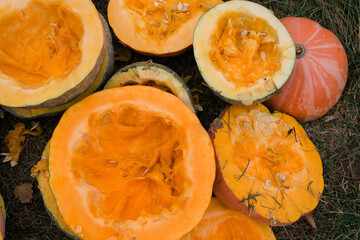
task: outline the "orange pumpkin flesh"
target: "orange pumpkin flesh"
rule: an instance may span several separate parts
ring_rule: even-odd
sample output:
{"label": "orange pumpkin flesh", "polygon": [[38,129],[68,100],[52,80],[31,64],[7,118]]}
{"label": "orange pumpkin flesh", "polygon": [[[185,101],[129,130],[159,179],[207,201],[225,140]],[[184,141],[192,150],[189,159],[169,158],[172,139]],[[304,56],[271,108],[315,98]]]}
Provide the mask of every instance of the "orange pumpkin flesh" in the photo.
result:
{"label": "orange pumpkin flesh", "polygon": [[271,109],[287,113],[294,117],[301,122],[311,121],[319,118],[326,114],[338,101],[345,86],[347,79],[348,67],[347,56],[341,43],[335,35],[330,31],[322,27],[316,22],[309,19],[296,17],[287,17],[280,20],[288,30],[296,45],[297,49],[297,57],[294,70],[288,81],[279,94],[271,98],[266,103]]}
{"label": "orange pumpkin flesh", "polygon": [[41,0],[2,0],[0,4],[0,32],[2,39],[0,46],[0,104],[9,107],[32,108],[50,108],[65,104],[75,98],[91,86],[101,70],[106,54],[106,43],[102,23],[98,13],[90,0],[75,1],[71,0],[51,0],[47,1]]}
{"label": "orange pumpkin flesh", "polygon": [[179,99],[172,95],[151,87],[137,86],[129,86],[121,88],[113,88],[96,93],[70,108],[63,116],[54,132],[50,145],[49,168],[49,184],[60,213],[66,223],[79,237],[89,239],[105,239],[111,237],[145,239],[178,239],[193,228],[200,220],[210,200],[215,172],[215,163],[210,139],[194,114]]}
{"label": "orange pumpkin flesh", "polygon": [[[250,87],[257,83],[261,79],[267,76],[272,76],[280,67],[281,52],[279,48],[279,42],[277,34],[273,27],[268,24],[264,19],[253,16],[244,16],[237,12],[233,12],[230,10],[225,17],[220,20],[217,28],[210,38],[213,45],[213,50],[211,56],[213,62],[223,73],[225,78],[230,82],[234,83],[236,87],[243,86]],[[240,46],[236,47],[239,42]]]}
{"label": "orange pumpkin flesh", "polygon": [[[78,15],[58,3],[53,2],[46,4],[38,0],[34,0],[20,11],[13,11],[1,17],[0,26],[0,34],[4,37],[0,43],[0,71],[9,76],[18,80],[20,84],[27,88],[37,88],[47,84],[48,81],[52,81],[52,77],[56,81],[68,75],[80,61],[81,55],[79,44],[84,32],[81,20]],[[26,31],[31,27],[33,31]],[[35,29],[31,26],[38,26]],[[41,48],[43,51],[36,51]]]}
{"label": "orange pumpkin flesh", "polygon": [[201,15],[209,9],[217,4],[223,2],[220,0],[187,0],[186,2],[175,0],[160,1],[144,0],[110,0],[108,8],[108,12],[109,22],[119,40],[131,48],[146,55],[169,56],[180,54],[193,44],[193,32],[196,24]]}
{"label": "orange pumpkin flesh", "polygon": [[318,152],[313,144],[308,138],[303,128],[290,116],[276,112],[271,114],[262,104],[250,106],[232,106],[223,113],[213,124],[211,129],[217,160],[217,175],[214,187],[214,194],[230,208],[238,210],[248,215],[272,225],[283,225],[293,223],[304,214],[313,210],[317,205],[323,190],[322,163]]}
{"label": "orange pumpkin flesh", "polygon": [[206,240],[219,239],[223,240],[227,239],[236,240],[275,240],[275,237],[269,226],[263,223],[253,220],[238,212],[230,209],[225,206],[216,198],[212,198],[211,202],[200,223],[190,232],[183,236],[180,240]]}

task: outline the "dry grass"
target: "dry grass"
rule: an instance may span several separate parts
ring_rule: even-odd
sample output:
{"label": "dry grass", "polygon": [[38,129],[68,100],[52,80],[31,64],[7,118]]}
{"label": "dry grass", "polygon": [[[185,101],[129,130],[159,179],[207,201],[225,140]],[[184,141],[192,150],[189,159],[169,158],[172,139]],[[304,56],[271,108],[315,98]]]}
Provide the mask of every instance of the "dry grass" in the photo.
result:
{"label": "dry grass", "polygon": [[[289,0],[284,1],[276,0],[263,0],[258,2],[272,9],[277,17],[294,16],[301,16],[311,18],[332,31],[337,35],[345,47],[349,62],[349,76],[347,85],[339,102],[326,116],[330,116],[339,111],[340,117],[328,122],[323,118],[310,123],[302,124],[317,147],[323,160],[325,185],[325,189],[319,205],[313,212],[319,229],[312,229],[303,218],[291,226],[273,228],[278,239],[360,239],[360,90],[360,47],[359,34],[360,4],[358,0],[307,0],[303,1]],[[4,198],[7,210],[7,239],[70,239],[61,232],[47,213],[35,180],[30,177],[30,169],[39,159],[43,149],[58,121],[59,117],[39,119],[45,132],[39,137],[28,136],[26,140],[20,163],[14,169],[7,164],[0,164],[0,191]],[[197,93],[204,111],[197,114],[206,130],[212,121],[227,104],[217,98],[203,83],[203,79],[199,73],[191,49],[180,56],[164,59],[153,58],[153,61],[167,65],[181,75],[193,77],[189,82],[189,87],[201,89],[204,93]],[[21,204],[14,196],[13,191],[15,186],[28,181],[34,185],[34,193],[33,202],[28,204]],[[19,119],[5,113],[5,118],[0,121],[0,152],[7,152],[6,146],[2,143],[5,135]],[[93,0],[96,6],[105,17],[106,15],[107,0]],[[150,58],[132,52],[132,62],[146,60]],[[120,47],[120,43],[113,37],[115,48]],[[126,63],[116,62],[116,70]],[[31,121],[23,121],[30,127]]]}

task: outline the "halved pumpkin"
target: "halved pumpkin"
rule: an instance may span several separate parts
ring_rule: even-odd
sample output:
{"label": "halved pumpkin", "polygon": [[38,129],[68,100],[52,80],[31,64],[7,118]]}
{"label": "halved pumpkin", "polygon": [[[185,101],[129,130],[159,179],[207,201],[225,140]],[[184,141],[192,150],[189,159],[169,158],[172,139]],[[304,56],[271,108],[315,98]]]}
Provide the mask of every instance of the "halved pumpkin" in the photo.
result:
{"label": "halved pumpkin", "polygon": [[270,227],[263,223],[254,220],[236,211],[230,209],[223,205],[217,198],[213,197],[207,210],[200,223],[190,232],[183,236],[180,240],[216,240],[214,239],[223,240],[274,240],[276,239]]}
{"label": "halved pumpkin", "polygon": [[0,240],[3,240],[5,237],[5,227],[6,213],[4,201],[1,195],[0,196]]}
{"label": "halved pumpkin", "polygon": [[[103,65],[111,65],[111,42],[106,42],[106,38],[101,20],[96,9],[90,0],[66,0],[62,1],[54,0],[47,1],[41,0],[5,0],[0,2],[0,33],[3,37],[0,43],[0,104],[9,107],[36,109],[58,107],[68,103],[92,86],[101,72]],[[107,54],[109,60],[105,60]]]}
{"label": "halved pumpkin", "polygon": [[186,105],[173,95],[152,87],[142,86],[125,86],[127,87],[107,89],[92,95],[68,109],[64,114],[54,132],[50,144],[49,167],[49,177],[48,182],[60,214],[63,218],[64,222],[78,237],[86,239],[159,239],[178,239],[193,228],[201,219],[210,201],[215,173],[215,164],[213,148],[209,137],[194,113]]}
{"label": "halved pumpkin", "polygon": [[289,77],[294,66],[296,54],[294,44],[287,30],[271,11],[262,6],[252,2],[246,1],[229,1],[216,6],[203,15],[196,26],[194,34],[194,53],[196,61],[202,76],[211,89],[220,97],[228,103],[249,105],[266,100],[283,86]]}
{"label": "halved pumpkin", "polygon": [[311,211],[317,206],[324,187],[322,172],[322,163],[317,149],[307,136],[305,131],[295,119],[285,114],[276,112],[271,114],[265,106],[260,104],[251,106],[238,106],[234,105],[224,111],[219,118],[214,121],[210,130],[215,150],[217,161],[217,174],[214,186],[214,193],[227,206],[271,225],[285,225],[296,221],[303,215]]}
{"label": "halved pumpkin", "polygon": [[119,70],[105,85],[104,89],[126,86],[131,85],[142,85],[155,87],[162,90],[173,94],[181,100],[195,113],[195,109],[191,93],[188,87],[184,81],[179,75],[169,68],[163,65],[155,63],[150,61],[148,62],[139,62],[128,65]]}
{"label": "halved pumpkin", "polygon": [[110,25],[121,42],[134,50],[147,55],[167,56],[171,56],[179,54],[185,51],[188,47],[192,45],[193,39],[193,32],[196,24],[202,14],[212,7],[222,2],[221,0],[155,0],[110,0],[108,8],[108,17]]}

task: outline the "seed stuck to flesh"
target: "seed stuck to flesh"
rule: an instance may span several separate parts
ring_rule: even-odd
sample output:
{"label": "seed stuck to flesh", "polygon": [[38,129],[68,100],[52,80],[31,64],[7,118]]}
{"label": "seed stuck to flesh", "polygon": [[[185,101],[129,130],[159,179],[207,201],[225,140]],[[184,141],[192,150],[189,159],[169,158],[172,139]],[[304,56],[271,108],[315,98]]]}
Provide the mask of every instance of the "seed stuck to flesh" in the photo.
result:
{"label": "seed stuck to flesh", "polygon": [[287,180],[286,179],[286,176],[285,175],[281,173],[277,173],[277,175],[279,178],[280,179],[283,181]]}
{"label": "seed stuck to flesh", "polygon": [[181,2],[179,2],[177,8],[178,6],[178,10],[181,11],[182,11],[183,6]]}
{"label": "seed stuck to flesh", "polygon": [[267,179],[265,183],[266,183],[266,186],[271,186],[271,180]]}
{"label": "seed stuck to flesh", "polygon": [[243,30],[241,33],[241,37],[243,37],[247,36],[248,32],[247,30]]}
{"label": "seed stuck to flesh", "polygon": [[266,60],[266,56],[265,52],[262,51],[260,55],[262,60],[265,61]]}
{"label": "seed stuck to flesh", "polygon": [[166,24],[168,23],[168,20],[164,19],[161,19],[160,22]]}
{"label": "seed stuck to flesh", "polygon": [[154,4],[155,8],[156,7],[160,4],[159,3],[155,1]]}

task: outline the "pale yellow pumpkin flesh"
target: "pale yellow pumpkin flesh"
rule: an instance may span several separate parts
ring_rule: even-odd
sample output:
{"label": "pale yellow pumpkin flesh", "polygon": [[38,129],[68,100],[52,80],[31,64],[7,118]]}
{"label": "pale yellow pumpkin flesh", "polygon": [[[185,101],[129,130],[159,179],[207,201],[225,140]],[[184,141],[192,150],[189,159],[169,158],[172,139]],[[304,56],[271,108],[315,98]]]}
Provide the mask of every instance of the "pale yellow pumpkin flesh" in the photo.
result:
{"label": "pale yellow pumpkin flesh", "polygon": [[224,100],[233,104],[250,105],[264,101],[269,98],[275,93],[284,85],[292,71],[295,61],[295,46],[289,34],[286,29],[276,17],[266,8],[258,4],[248,1],[228,1],[217,5],[204,14],[200,19],[194,31],[194,53],[197,64],[201,74],[209,87],[220,97]]}

